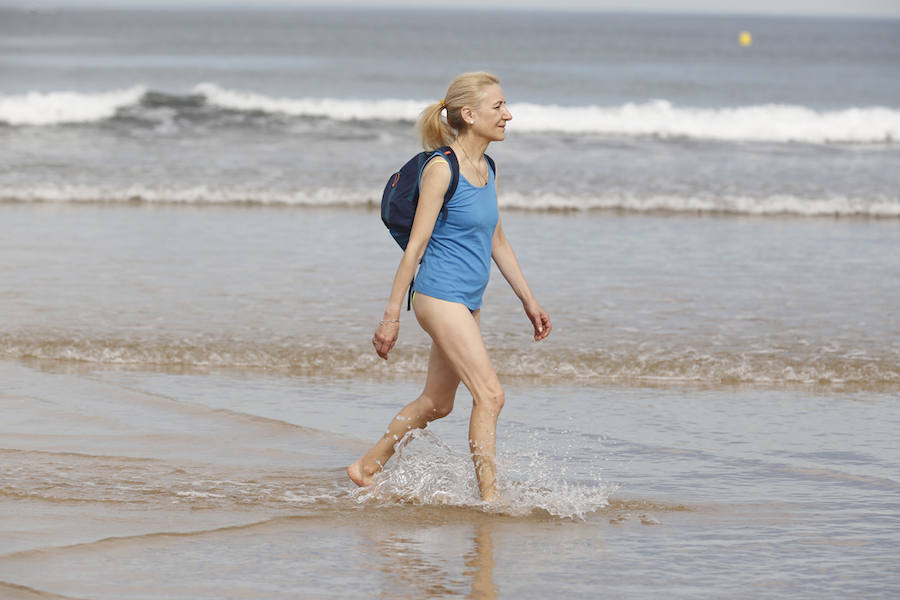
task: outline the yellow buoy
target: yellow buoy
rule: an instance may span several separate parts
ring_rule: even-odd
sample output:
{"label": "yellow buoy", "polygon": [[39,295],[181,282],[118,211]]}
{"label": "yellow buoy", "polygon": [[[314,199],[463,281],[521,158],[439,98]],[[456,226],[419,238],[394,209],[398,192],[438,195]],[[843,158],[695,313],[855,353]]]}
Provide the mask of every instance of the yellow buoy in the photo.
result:
{"label": "yellow buoy", "polygon": [[750,32],[746,31],[742,31],[739,36],[739,42],[741,46],[746,47],[750,46],[752,43],[752,36]]}

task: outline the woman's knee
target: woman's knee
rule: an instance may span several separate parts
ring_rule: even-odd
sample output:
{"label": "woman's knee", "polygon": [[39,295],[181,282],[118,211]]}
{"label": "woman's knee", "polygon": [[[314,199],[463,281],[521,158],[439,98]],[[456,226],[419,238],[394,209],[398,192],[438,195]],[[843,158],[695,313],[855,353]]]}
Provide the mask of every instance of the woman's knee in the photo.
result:
{"label": "woman's knee", "polygon": [[505,393],[501,385],[497,384],[486,388],[473,395],[473,400],[476,406],[486,408],[498,415],[501,410],[505,402]]}
{"label": "woman's knee", "polygon": [[422,402],[429,420],[439,419],[449,415],[452,411],[454,404],[454,395],[440,395],[424,393],[420,396],[420,402]]}

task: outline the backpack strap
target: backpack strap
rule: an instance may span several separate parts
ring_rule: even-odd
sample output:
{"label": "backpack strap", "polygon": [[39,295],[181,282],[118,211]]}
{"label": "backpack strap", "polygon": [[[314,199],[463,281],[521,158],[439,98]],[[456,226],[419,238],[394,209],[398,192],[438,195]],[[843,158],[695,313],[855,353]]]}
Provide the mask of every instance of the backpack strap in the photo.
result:
{"label": "backpack strap", "polygon": [[494,161],[489,155],[485,154],[484,153],[484,157],[487,161],[490,167],[493,172],[495,177],[496,177],[496,166]]}
{"label": "backpack strap", "polygon": [[447,205],[454,194],[458,186],[460,171],[458,159],[450,146],[445,146],[435,150],[432,156],[438,154],[444,158],[448,163],[451,169],[451,180],[447,190],[444,196],[444,200],[441,211],[441,215],[445,220],[447,217],[448,209]]}

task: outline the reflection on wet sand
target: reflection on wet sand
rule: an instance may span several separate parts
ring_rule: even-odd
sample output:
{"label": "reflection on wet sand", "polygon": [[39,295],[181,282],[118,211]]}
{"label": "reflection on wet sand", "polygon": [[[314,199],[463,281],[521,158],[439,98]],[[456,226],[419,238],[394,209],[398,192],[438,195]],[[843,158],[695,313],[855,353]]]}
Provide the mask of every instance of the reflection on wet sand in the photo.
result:
{"label": "reflection on wet sand", "polygon": [[[498,597],[499,588],[494,581],[494,517],[485,515],[483,519],[476,516],[473,520],[444,523],[431,527],[410,528],[406,527],[393,528],[386,523],[364,528],[360,539],[362,554],[369,556],[388,584],[379,591],[382,598],[439,598],[464,595],[475,600],[492,600]],[[464,568],[459,570],[459,558],[463,560]]]}
{"label": "reflection on wet sand", "polygon": [[493,524],[489,521],[482,521],[474,525],[475,531],[473,549],[465,556],[465,564],[467,568],[463,573],[471,578],[471,591],[468,597],[474,600],[492,600],[497,597],[499,590],[493,579],[493,573],[495,565],[493,547]]}

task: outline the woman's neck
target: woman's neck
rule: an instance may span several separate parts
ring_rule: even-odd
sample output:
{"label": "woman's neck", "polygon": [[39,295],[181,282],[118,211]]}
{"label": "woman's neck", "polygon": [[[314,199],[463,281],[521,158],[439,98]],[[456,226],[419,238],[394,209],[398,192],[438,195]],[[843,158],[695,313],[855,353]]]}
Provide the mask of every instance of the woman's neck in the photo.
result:
{"label": "woman's neck", "polygon": [[455,143],[462,147],[464,152],[471,160],[476,161],[480,160],[483,156],[490,141],[479,136],[464,133],[455,139]]}

